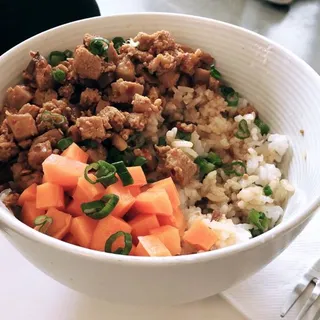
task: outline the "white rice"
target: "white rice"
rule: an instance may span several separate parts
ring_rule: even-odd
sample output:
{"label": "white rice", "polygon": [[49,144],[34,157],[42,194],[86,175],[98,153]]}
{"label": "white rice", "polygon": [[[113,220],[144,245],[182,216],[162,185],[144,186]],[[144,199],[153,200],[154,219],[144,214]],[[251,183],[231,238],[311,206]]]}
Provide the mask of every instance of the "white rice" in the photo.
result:
{"label": "white rice", "polygon": [[[252,236],[250,231],[254,226],[245,222],[250,210],[254,209],[263,212],[270,220],[270,229],[283,217],[283,208],[288,198],[294,193],[294,188],[287,180],[282,178],[282,174],[278,166],[289,147],[287,136],[275,134],[262,135],[259,128],[254,122],[256,116],[255,112],[236,116],[232,119],[224,119],[220,113],[228,108],[223,98],[210,90],[199,87],[195,89],[186,87],[173,88],[174,96],[166,103],[166,111],[168,115],[174,117],[197,123],[197,130],[191,134],[191,141],[176,140],[177,128],[173,128],[166,133],[167,144],[180,149],[193,159],[207,154],[210,150],[221,154],[224,162],[230,162],[234,160],[240,160],[246,163],[246,173],[242,176],[227,176],[221,168],[209,173],[201,183],[198,176],[187,186],[179,191],[183,210],[189,228],[195,221],[202,219],[218,235],[218,241],[212,249],[217,249],[249,240]],[[251,137],[242,140],[237,139],[234,134],[238,127],[238,123],[243,119],[246,120]],[[201,208],[195,204],[203,198],[209,199],[207,207],[214,212],[207,214],[201,213]],[[269,196],[264,195],[263,188],[268,185],[273,193]],[[248,101],[242,98],[239,101],[239,106],[244,107],[248,105]],[[231,150],[234,155],[232,160],[225,150]],[[212,219],[219,213],[218,221]]]}

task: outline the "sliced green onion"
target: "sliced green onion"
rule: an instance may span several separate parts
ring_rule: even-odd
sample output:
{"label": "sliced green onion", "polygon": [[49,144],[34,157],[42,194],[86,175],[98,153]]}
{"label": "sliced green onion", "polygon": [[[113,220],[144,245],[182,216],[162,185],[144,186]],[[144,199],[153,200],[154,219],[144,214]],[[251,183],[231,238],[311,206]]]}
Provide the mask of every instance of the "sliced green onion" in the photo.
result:
{"label": "sliced green onion", "polygon": [[266,185],[263,189],[264,194],[267,196],[271,196],[273,192],[270,186],[268,185]]}
{"label": "sliced green onion", "polygon": [[98,148],[98,144],[99,145],[97,141],[89,139],[83,141],[82,140],[81,145],[86,147],[89,148],[95,149]]}
{"label": "sliced green onion", "polygon": [[66,77],[66,75],[64,71],[59,69],[55,69],[57,70],[53,70],[52,73],[53,78],[56,82],[61,83],[65,81]]}
{"label": "sliced green onion", "polygon": [[72,58],[73,56],[73,52],[70,50],[68,49],[63,52],[66,58]]}
{"label": "sliced green onion", "polygon": [[249,230],[252,236],[252,237],[256,237],[262,234],[263,232],[262,233],[259,229],[251,228],[253,229]]}
{"label": "sliced green onion", "polygon": [[194,161],[199,167],[201,174],[205,175],[215,170],[216,169],[214,164],[213,164],[202,157],[200,156],[198,156]]}
{"label": "sliced green onion", "polygon": [[249,137],[250,137],[250,133],[247,122],[247,121],[243,119],[239,122],[238,126],[238,130],[235,134],[236,137],[240,139],[245,139]]}
{"label": "sliced green onion", "polygon": [[108,40],[101,37],[96,37],[92,39],[91,40],[88,47],[88,48],[91,53],[95,55],[104,56],[106,55],[109,43],[109,41]]}
{"label": "sliced green onion", "polygon": [[81,206],[82,211],[89,217],[93,219],[99,220],[104,218],[110,214],[116,206],[119,201],[119,196],[114,194],[108,194],[103,196],[100,200],[92,201],[93,202],[82,203]]}
{"label": "sliced green onion", "polygon": [[234,174],[237,176],[241,176],[246,173],[246,168],[245,164],[241,161],[233,161],[232,163],[224,164],[223,167],[224,172],[226,175],[230,175]]}
{"label": "sliced green onion", "polygon": [[222,95],[222,96],[226,98],[229,94],[234,93],[235,91],[232,87],[228,87],[223,85],[220,86],[220,91]]}
{"label": "sliced green onion", "polygon": [[137,157],[134,161],[133,166],[142,166],[147,163],[147,159],[144,157],[141,156]]}
{"label": "sliced green onion", "polygon": [[270,127],[261,120],[258,118],[257,117],[254,121],[254,124],[259,128],[262,135],[267,135],[269,133],[270,129]]}
{"label": "sliced green onion", "polygon": [[117,51],[118,53],[119,48],[126,42],[124,38],[120,37],[116,37],[112,39],[112,41],[114,45],[114,47]]}
{"label": "sliced green onion", "polygon": [[[84,174],[85,179],[90,183],[92,184],[101,183],[106,187],[116,182],[117,180],[116,175],[115,177],[116,170],[115,166],[102,160],[98,160],[100,161],[91,164],[86,167]],[[95,171],[95,174],[97,178],[96,181],[91,180],[88,175],[91,170]]]}
{"label": "sliced green onion", "polygon": [[132,177],[128,170],[123,161],[121,161],[113,163],[113,165],[116,169],[120,179],[122,182],[123,186],[125,186],[133,184],[134,182]]}
{"label": "sliced green onion", "polygon": [[34,226],[39,227],[38,230],[38,231],[43,233],[46,234],[49,228],[53,221],[52,217],[50,217],[45,215],[41,215],[37,217],[36,217],[34,221]]}
{"label": "sliced green onion", "polygon": [[249,223],[255,226],[261,233],[265,232],[268,228],[269,224],[269,220],[265,214],[265,213],[257,211],[258,210],[252,209],[251,209],[248,216],[248,223]]}
{"label": "sliced green onion", "polygon": [[158,144],[158,146],[166,146],[167,145],[166,140],[166,138],[164,137],[159,137]]}
{"label": "sliced green onion", "polygon": [[73,139],[70,137],[66,138],[64,138],[58,141],[57,146],[61,151],[65,150],[66,149],[73,143]]}
{"label": "sliced green onion", "polygon": [[235,92],[229,93],[226,97],[226,101],[228,102],[228,106],[230,106],[234,107],[238,105],[239,99],[239,93],[234,91]]}
{"label": "sliced green onion", "polygon": [[[111,253],[124,255],[128,255],[130,252],[132,248],[132,238],[131,234],[122,231],[118,231],[110,236],[107,240],[105,244],[105,252]],[[112,251],[112,246],[115,241],[122,236],[123,236],[125,245],[124,248],[118,248],[114,251]]]}
{"label": "sliced green onion", "polygon": [[44,121],[50,122],[56,125],[60,125],[66,123],[67,121],[66,117],[60,114],[51,112],[47,110],[45,110],[41,115],[41,120]]}
{"label": "sliced green onion", "polygon": [[220,156],[213,152],[209,152],[209,153],[206,158],[207,160],[208,161],[213,164],[217,167],[221,167],[223,164],[222,160],[221,160]]}
{"label": "sliced green onion", "polygon": [[216,69],[214,64],[213,63],[210,67],[210,75],[216,79],[218,80],[221,79],[221,73]]}
{"label": "sliced green onion", "polygon": [[191,133],[188,133],[178,130],[176,135],[176,139],[184,140],[189,141],[191,140]]}
{"label": "sliced green onion", "polygon": [[66,60],[66,56],[64,52],[58,51],[52,51],[49,55],[48,60],[49,64],[53,66],[56,66],[61,63],[61,62]]}
{"label": "sliced green onion", "polygon": [[127,139],[127,143],[129,147],[129,148],[133,149],[140,148],[145,144],[145,136],[144,138],[143,134],[139,133],[140,134],[135,134],[129,137],[128,141]]}

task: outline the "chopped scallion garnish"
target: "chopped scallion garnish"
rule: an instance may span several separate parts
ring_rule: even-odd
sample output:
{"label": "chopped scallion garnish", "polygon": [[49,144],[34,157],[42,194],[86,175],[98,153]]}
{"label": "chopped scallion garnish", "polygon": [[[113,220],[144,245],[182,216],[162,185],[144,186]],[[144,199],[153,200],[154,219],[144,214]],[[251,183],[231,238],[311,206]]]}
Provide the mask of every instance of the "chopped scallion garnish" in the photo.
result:
{"label": "chopped scallion garnish", "polygon": [[[116,167],[111,164],[102,160],[98,160],[100,161],[91,164],[86,167],[84,174],[85,179],[91,184],[102,183],[105,187],[114,183],[118,180],[117,179],[115,175],[116,171]],[[90,179],[88,175],[90,171],[95,171],[95,174],[97,178],[95,181]]]}
{"label": "chopped scallion garnish", "polygon": [[73,52],[70,50],[68,49],[63,52],[66,58],[72,58],[73,56]]}
{"label": "chopped scallion garnish", "polygon": [[60,114],[51,112],[47,110],[45,110],[41,115],[41,120],[44,121],[50,122],[56,125],[61,125],[67,122],[67,121],[66,117]]}
{"label": "chopped scallion garnish", "polygon": [[237,176],[241,176],[246,173],[246,168],[245,164],[241,161],[233,161],[233,162],[225,164],[223,166],[224,173],[227,175],[231,175],[234,174]]}
{"label": "chopped scallion garnish", "polygon": [[34,219],[34,226],[37,227],[38,227],[37,230],[45,234],[47,233],[48,229],[52,223],[53,221],[52,217],[50,217],[46,215],[40,215]]}
{"label": "chopped scallion garnish", "polygon": [[166,140],[166,138],[164,137],[159,137],[158,144],[156,145],[161,146],[166,146],[167,145]]}
{"label": "chopped scallion garnish", "polygon": [[226,97],[226,101],[228,102],[228,106],[230,106],[234,107],[238,106],[239,98],[239,93],[234,91],[235,92],[229,93]]}
{"label": "chopped scallion garnish", "polygon": [[248,223],[249,223],[255,226],[256,227],[252,230],[258,230],[253,233],[251,232],[253,236],[256,236],[264,232],[268,229],[269,224],[269,220],[265,214],[265,213],[257,211],[258,210],[252,209],[251,209],[248,216]]}
{"label": "chopped scallion garnish", "polygon": [[133,166],[142,166],[147,163],[147,159],[144,157],[141,156],[137,157],[134,161]]}
{"label": "chopped scallion garnish", "polygon": [[116,37],[112,39],[112,41],[114,45],[114,47],[117,51],[118,52],[120,47],[126,42],[124,38],[120,37]]}
{"label": "chopped scallion garnish", "polygon": [[236,137],[240,139],[245,139],[250,137],[250,133],[247,122],[245,119],[243,119],[239,122],[238,126],[238,130],[235,134]]}
{"label": "chopped scallion garnish", "polygon": [[109,46],[109,42],[108,40],[101,37],[96,37],[92,39],[91,40],[88,47],[88,48],[91,53],[95,55],[104,56],[107,54],[108,44]]}
{"label": "chopped scallion garnish", "polygon": [[73,139],[70,137],[66,138],[64,138],[58,141],[57,146],[61,151],[65,150],[66,149],[73,143]]}
{"label": "chopped scallion garnish", "polygon": [[[111,253],[124,255],[128,255],[130,252],[132,248],[132,238],[131,234],[122,231],[118,231],[110,236],[107,240],[105,244],[105,252]],[[124,248],[118,248],[114,251],[112,251],[112,246],[115,241],[122,236],[124,237],[124,244],[125,244]]]}
{"label": "chopped scallion garnish", "polygon": [[64,52],[56,51],[52,51],[49,55],[48,60],[49,64],[53,66],[57,66],[59,64],[63,61],[66,60],[66,54]]}
{"label": "chopped scallion garnish", "polygon": [[92,201],[93,202],[82,203],[81,206],[82,211],[89,217],[93,219],[99,220],[104,218],[110,214],[116,206],[119,201],[119,196],[114,194],[108,194],[103,196],[100,200]]}
{"label": "chopped scallion garnish", "polygon": [[139,133],[131,135],[127,141],[128,147],[132,149],[141,148],[145,143],[145,138],[143,134]]}
{"label": "chopped scallion garnish", "polygon": [[199,167],[200,173],[204,175],[205,175],[215,170],[216,169],[215,165],[208,161],[204,158],[200,156],[198,156],[194,161]]}
{"label": "chopped scallion garnish", "polygon": [[267,135],[269,133],[270,129],[270,127],[257,117],[254,121],[254,124],[259,128],[262,135]]}
{"label": "chopped scallion garnish", "polygon": [[263,189],[264,194],[267,196],[271,196],[273,192],[270,186],[268,185],[266,185]]}
{"label": "chopped scallion garnish", "polygon": [[223,164],[222,160],[221,160],[220,156],[213,152],[209,152],[206,158],[209,162],[213,164],[217,167],[221,167]]}
{"label": "chopped scallion garnish", "polygon": [[216,69],[214,64],[213,63],[210,67],[210,75],[216,79],[218,80],[221,79],[221,73]]}
{"label": "chopped scallion garnish", "polygon": [[125,165],[123,161],[119,161],[112,164],[116,169],[117,173],[118,174],[120,179],[122,182],[123,186],[125,186],[133,184],[134,182],[132,177]]}
{"label": "chopped scallion garnish", "polygon": [[176,139],[190,141],[191,139],[191,133],[189,133],[178,130],[176,135]]}
{"label": "chopped scallion garnish", "polygon": [[66,77],[66,75],[64,71],[59,69],[57,69],[52,71],[52,76],[55,81],[59,83],[63,83],[65,81]]}

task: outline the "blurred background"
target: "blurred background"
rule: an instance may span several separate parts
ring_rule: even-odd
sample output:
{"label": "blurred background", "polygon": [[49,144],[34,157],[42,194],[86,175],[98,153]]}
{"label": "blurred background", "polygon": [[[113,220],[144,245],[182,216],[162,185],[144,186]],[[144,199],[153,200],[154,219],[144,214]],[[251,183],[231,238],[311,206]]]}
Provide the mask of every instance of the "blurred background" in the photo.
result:
{"label": "blurred background", "polygon": [[149,0],[123,0],[119,1],[101,0],[97,0],[100,9],[101,15],[106,15],[130,12],[142,12],[147,11],[180,13],[196,15],[220,20],[241,26],[263,35],[283,45],[305,60],[320,74],[320,58],[318,52],[320,52],[320,0],[295,0],[289,5],[276,5],[264,0],[158,0],[151,1]]}

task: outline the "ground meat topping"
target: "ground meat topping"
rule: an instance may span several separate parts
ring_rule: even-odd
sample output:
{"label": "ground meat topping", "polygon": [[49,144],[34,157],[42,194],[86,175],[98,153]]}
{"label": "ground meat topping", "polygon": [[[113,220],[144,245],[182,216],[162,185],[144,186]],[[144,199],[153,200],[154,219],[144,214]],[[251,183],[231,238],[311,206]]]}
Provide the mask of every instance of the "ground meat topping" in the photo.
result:
{"label": "ground meat topping", "polygon": [[177,129],[184,132],[189,133],[191,133],[195,131],[196,127],[196,125],[191,123],[190,124],[178,122],[176,125]]}
{"label": "ground meat topping", "polygon": [[107,157],[107,150],[100,144],[96,147],[98,148],[90,148],[86,151],[89,156],[88,160],[88,164],[89,163],[97,162],[99,160],[103,160],[105,161]]}
{"label": "ground meat topping", "polygon": [[31,101],[33,97],[33,95],[28,87],[21,85],[16,85],[16,86],[12,88],[12,87],[8,88],[6,94],[6,98],[5,103],[8,107],[13,108],[19,109],[20,108],[25,104]]}
{"label": "ground meat topping", "polygon": [[40,108],[37,106],[32,104],[26,103],[28,104],[23,105],[19,111],[18,114],[29,114],[35,119],[37,116],[39,112]]}
{"label": "ground meat topping", "polygon": [[135,94],[132,101],[133,108],[133,112],[140,113],[145,113],[158,112],[160,109],[161,104],[161,100],[159,99],[155,100],[155,101],[153,104],[151,101],[148,97],[140,95],[141,94]]}
{"label": "ground meat topping", "polygon": [[3,204],[9,208],[12,209],[16,207],[18,202],[19,196],[21,196],[17,193],[13,193],[11,192],[2,199]]}
{"label": "ground meat topping", "polygon": [[99,116],[103,118],[105,122],[105,127],[108,131],[111,127],[117,132],[122,130],[125,122],[126,118],[123,113],[116,108],[111,106],[107,106],[99,112],[98,115]]}
{"label": "ground meat topping", "polygon": [[81,117],[77,119],[76,124],[80,132],[81,138],[84,140],[89,139],[101,141],[104,140],[110,136],[110,134],[107,134],[104,126],[104,122],[102,118],[103,117],[93,116],[91,117]]}
{"label": "ground meat topping", "polygon": [[14,137],[17,141],[21,141],[26,139],[37,135],[38,131],[34,120],[31,114],[12,114],[7,111],[6,113],[6,117],[7,123],[11,130],[14,136]]}
{"label": "ground meat topping", "polygon": [[144,89],[143,85],[133,82],[125,81],[122,79],[118,79],[116,82],[111,84],[112,90],[112,95],[109,97],[110,101],[118,103],[131,103],[132,100],[135,94],[138,94],[142,95],[144,90]]}
{"label": "ground meat topping", "polygon": [[180,149],[174,148],[167,146],[164,147],[156,147],[160,158],[160,162],[158,168],[157,166],[157,171],[172,177],[174,181],[182,186],[189,184],[193,177],[197,172],[198,169],[196,164]]}
{"label": "ground meat topping", "polygon": [[116,70],[116,75],[118,79],[121,78],[126,81],[134,81],[135,79],[135,67],[134,65],[128,57],[124,56],[119,62],[117,65]]}
{"label": "ground meat topping", "polygon": [[38,89],[37,89],[35,93],[34,97],[32,101],[35,104],[39,106],[42,106],[43,103],[53,100],[58,98],[57,92],[55,90],[51,89],[45,90],[47,91],[42,91]]}
{"label": "ground meat topping", "polygon": [[126,119],[125,126],[134,130],[141,131],[143,131],[146,125],[147,125],[148,119],[143,113],[131,113],[125,112],[124,114]]}
{"label": "ground meat topping", "polygon": [[97,89],[86,88],[81,94],[80,99],[80,105],[84,107],[88,107],[97,105],[101,98],[101,95]]}
{"label": "ground meat topping", "polygon": [[30,166],[34,169],[39,170],[41,170],[42,166],[42,162],[49,156],[52,154],[52,149],[51,144],[49,140],[35,144],[33,143],[28,154],[28,162]]}

